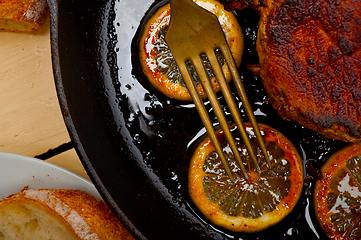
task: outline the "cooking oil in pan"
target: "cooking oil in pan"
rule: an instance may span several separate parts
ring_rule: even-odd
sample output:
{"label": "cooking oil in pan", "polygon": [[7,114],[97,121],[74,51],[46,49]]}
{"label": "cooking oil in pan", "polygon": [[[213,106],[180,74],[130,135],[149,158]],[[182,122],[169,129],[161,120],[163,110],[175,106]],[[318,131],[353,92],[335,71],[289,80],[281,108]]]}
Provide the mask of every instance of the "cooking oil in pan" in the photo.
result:
{"label": "cooking oil in pan", "polygon": [[[251,9],[237,11],[236,15],[243,30],[245,41],[245,49],[241,66],[239,70],[257,119],[260,122],[267,124],[280,131],[295,145],[304,161],[305,177],[303,194],[295,209],[279,224],[264,231],[252,234],[234,233],[213,225],[205,220],[194,206],[188,195],[187,177],[189,161],[195,147],[205,133],[203,125],[193,104],[189,102],[182,102],[170,99],[153,89],[142,72],[138,59],[139,52],[138,47],[139,30],[144,22],[144,18],[131,41],[130,56],[124,56],[120,50],[123,42],[119,41],[110,47],[114,49],[117,61],[114,65],[117,72],[117,105],[122,105],[121,112],[125,122],[124,126],[129,134],[130,141],[135,145],[142,157],[143,164],[156,176],[155,180],[160,187],[169,194],[172,202],[179,207],[184,219],[192,215],[188,221],[200,222],[205,225],[214,239],[306,239],[324,239],[323,234],[314,218],[312,196],[314,183],[318,175],[320,166],[327,157],[339,148],[339,143],[325,138],[295,123],[282,120],[277,113],[267,101],[267,96],[262,84],[262,80],[259,76],[255,76],[247,67],[258,62],[256,47],[257,28],[259,19],[257,14]],[[115,17],[115,28],[122,28],[124,20]],[[240,107],[240,111],[244,121],[247,121],[239,99],[235,93],[236,100]],[[214,123],[216,119],[209,104],[205,102]],[[220,97],[221,104],[225,106],[224,99]],[[231,117],[226,109],[227,116],[231,121]],[[124,65],[124,58],[130,58]],[[133,36],[135,29],[128,35]],[[234,90],[232,83],[230,87]],[[150,15],[153,10],[149,10]],[[157,6],[156,2],[153,6]]]}

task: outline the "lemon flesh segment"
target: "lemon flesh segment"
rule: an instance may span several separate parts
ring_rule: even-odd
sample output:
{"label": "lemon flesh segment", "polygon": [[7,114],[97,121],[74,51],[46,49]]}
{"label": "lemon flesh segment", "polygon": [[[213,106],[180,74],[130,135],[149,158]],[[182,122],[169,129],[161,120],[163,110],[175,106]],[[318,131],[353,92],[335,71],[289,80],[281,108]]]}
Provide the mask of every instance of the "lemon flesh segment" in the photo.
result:
{"label": "lemon flesh segment", "polygon": [[322,178],[316,182],[314,198],[316,215],[321,226],[326,234],[332,239],[361,239],[361,146],[358,142],[347,146],[332,155],[321,168]]}
{"label": "lemon flesh segment", "polygon": [[[146,22],[139,44],[139,57],[142,69],[145,75],[154,88],[161,92],[168,97],[184,101],[190,101],[191,97],[186,87],[177,65],[165,40],[165,36],[169,25],[170,17],[170,5],[167,4],[156,11],[154,15]],[[236,65],[239,66],[241,62],[243,51],[243,32],[236,18],[232,13],[225,10],[222,4],[214,0],[194,0],[194,2],[211,12],[217,16],[223,31]],[[188,61],[186,65],[201,97],[205,99],[206,95],[193,65]],[[205,54],[200,57],[211,80],[212,86],[217,93],[220,89],[218,83],[214,76],[211,66]],[[227,81],[231,81],[231,74],[228,68],[222,53],[219,49],[215,49],[215,53],[222,67],[223,72]]]}
{"label": "lemon flesh segment", "polygon": [[237,145],[243,159],[243,163],[248,175],[248,180],[243,176],[240,169],[233,156],[227,143],[223,143],[223,149],[233,175],[234,181],[230,180],[208,137],[203,141],[196,150],[191,161],[189,173],[189,189],[192,199],[195,204],[204,215],[215,224],[230,230],[240,232],[255,232],[263,230],[281,221],[295,206],[301,194],[303,183],[303,168],[301,158],[292,144],[281,134],[277,131],[265,125],[260,124],[261,132],[263,132],[267,150],[270,156],[272,168],[268,167],[261,151],[258,146],[251,127],[247,124],[247,130],[252,137],[251,141],[256,150],[261,171],[260,173],[256,172],[243,143],[238,138]]}

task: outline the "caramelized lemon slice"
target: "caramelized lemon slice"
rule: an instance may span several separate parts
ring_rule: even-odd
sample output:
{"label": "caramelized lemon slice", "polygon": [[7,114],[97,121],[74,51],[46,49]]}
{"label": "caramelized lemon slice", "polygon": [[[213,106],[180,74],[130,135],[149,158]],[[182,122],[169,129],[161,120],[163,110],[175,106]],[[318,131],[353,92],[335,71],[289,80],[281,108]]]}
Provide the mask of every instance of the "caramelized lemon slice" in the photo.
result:
{"label": "caramelized lemon slice", "polygon": [[322,179],[316,182],[314,199],[316,216],[325,233],[332,239],[345,239],[352,240],[361,239],[361,144],[358,143],[349,145],[332,155],[321,168],[322,175]]}
{"label": "caramelized lemon slice", "polygon": [[[168,4],[155,11],[157,12],[149,19],[144,28],[139,46],[140,52],[140,60],[143,71],[151,84],[162,93],[171,98],[187,101],[192,99],[186,87],[183,79],[167,44],[165,40],[165,36],[169,24],[170,16],[170,5]],[[241,65],[240,64],[243,52],[243,34],[241,29],[235,16],[230,12],[225,11],[222,4],[214,0],[193,0],[199,5],[216,15],[220,23],[237,66]],[[201,55],[202,60],[209,75],[214,89],[217,92],[220,88],[214,76],[207,58],[203,55]],[[199,93],[201,97],[205,98],[205,93],[201,85],[195,72],[194,68],[191,64],[187,64],[189,70],[197,87]],[[223,56],[220,50],[216,50],[216,55],[222,66],[227,81],[231,81],[231,75],[226,64]]]}
{"label": "caramelized lemon slice", "polygon": [[256,140],[251,124],[246,124],[246,130],[250,134],[253,147],[257,150],[257,155],[261,172],[257,172],[252,164],[246,149],[240,138],[236,138],[237,146],[241,155],[248,174],[248,179],[244,178],[238,165],[235,160],[228,144],[223,141],[223,133],[219,129],[217,133],[221,142],[234,178],[233,183],[229,178],[208,136],[198,147],[191,160],[189,171],[189,187],[190,195],[195,204],[204,215],[215,224],[230,230],[240,232],[255,232],[260,231],[281,221],[295,206],[301,194],[303,183],[303,167],[301,159],[296,149],[287,138],[277,131],[266,125],[258,124],[265,141],[266,147],[270,157],[272,168],[268,167]]}

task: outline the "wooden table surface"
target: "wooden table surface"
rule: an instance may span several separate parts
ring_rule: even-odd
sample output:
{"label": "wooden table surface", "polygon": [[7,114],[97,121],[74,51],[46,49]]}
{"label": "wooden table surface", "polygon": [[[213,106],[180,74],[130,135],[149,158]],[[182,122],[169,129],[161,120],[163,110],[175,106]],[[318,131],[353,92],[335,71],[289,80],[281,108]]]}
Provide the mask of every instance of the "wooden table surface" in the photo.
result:
{"label": "wooden table surface", "polygon": [[[75,151],[71,146],[71,141],[64,122],[57,97],[54,79],[52,69],[50,39],[50,22],[49,17],[44,24],[41,32],[36,34],[32,34],[0,32],[0,151],[13,153],[40,158],[66,168],[82,176],[88,177]],[[60,152],[54,156],[53,152]]]}

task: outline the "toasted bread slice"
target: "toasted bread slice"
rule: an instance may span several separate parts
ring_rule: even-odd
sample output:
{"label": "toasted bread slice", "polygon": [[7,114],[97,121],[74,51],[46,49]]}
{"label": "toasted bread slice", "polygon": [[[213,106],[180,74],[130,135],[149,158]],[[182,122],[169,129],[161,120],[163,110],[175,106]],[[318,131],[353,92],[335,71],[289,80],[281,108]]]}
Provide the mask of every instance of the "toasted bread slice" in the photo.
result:
{"label": "toasted bread slice", "polygon": [[39,32],[42,28],[43,23],[48,14],[48,6],[46,0],[7,0],[5,1],[0,1],[0,31],[18,32],[35,33]]}
{"label": "toasted bread slice", "polygon": [[133,238],[130,234],[121,224],[107,206],[104,201],[99,200],[83,191],[78,190],[30,189],[26,187],[21,191],[1,200],[0,203],[0,240],[8,240],[12,239],[25,240],[59,239],[66,240],[128,240]]}

